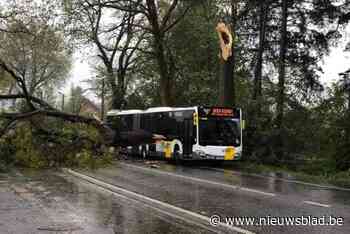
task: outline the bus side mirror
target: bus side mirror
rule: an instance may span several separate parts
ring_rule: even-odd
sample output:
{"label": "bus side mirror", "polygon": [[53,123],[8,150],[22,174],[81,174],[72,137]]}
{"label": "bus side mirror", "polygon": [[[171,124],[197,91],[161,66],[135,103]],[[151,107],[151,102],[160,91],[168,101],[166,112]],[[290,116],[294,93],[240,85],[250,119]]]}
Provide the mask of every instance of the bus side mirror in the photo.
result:
{"label": "bus side mirror", "polygon": [[242,130],[245,130],[246,125],[246,121],[244,120],[242,120]]}

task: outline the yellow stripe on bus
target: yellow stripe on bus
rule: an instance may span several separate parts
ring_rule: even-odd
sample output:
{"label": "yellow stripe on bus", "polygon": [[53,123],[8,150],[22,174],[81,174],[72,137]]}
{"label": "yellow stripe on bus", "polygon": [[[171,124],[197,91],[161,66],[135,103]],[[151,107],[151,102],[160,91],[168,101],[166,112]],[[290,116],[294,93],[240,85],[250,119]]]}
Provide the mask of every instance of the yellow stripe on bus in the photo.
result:
{"label": "yellow stripe on bus", "polygon": [[224,158],[224,160],[233,160],[235,155],[235,148],[233,147],[228,147],[227,149],[226,147]]}
{"label": "yellow stripe on bus", "polygon": [[169,142],[165,142],[164,150],[165,156],[165,158],[171,158],[171,143]]}

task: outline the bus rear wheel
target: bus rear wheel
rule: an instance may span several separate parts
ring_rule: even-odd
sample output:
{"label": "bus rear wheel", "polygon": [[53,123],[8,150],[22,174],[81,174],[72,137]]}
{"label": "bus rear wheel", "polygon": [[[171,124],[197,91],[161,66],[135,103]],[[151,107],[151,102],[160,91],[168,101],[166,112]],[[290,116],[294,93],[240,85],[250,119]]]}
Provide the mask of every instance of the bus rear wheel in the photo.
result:
{"label": "bus rear wheel", "polygon": [[143,159],[147,159],[148,157],[148,156],[147,152],[146,147],[142,146],[141,152],[141,156]]}

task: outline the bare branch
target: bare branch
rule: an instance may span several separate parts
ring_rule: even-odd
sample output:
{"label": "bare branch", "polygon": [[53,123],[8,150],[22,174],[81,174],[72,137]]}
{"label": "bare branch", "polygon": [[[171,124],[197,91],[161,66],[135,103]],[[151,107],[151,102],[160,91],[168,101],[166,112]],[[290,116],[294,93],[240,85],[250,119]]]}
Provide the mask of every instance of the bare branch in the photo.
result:
{"label": "bare branch", "polygon": [[166,32],[170,30],[180,22],[185,16],[188,12],[190,10],[191,6],[188,6],[178,18],[177,18],[170,24],[164,29],[164,32]]}
{"label": "bare branch", "polygon": [[0,129],[0,138],[6,134],[9,130],[14,128],[16,126],[17,122],[17,120],[11,120],[13,121],[9,121],[7,124],[6,123],[4,127]]}
{"label": "bare branch", "polygon": [[122,1],[106,1],[100,4],[107,8],[110,8],[132,13],[139,14],[143,14],[147,16],[148,15],[147,10],[142,4],[142,0],[139,0],[135,1],[128,1],[129,4],[127,5],[121,5],[120,2]]}
{"label": "bare branch", "polygon": [[[38,104],[44,108],[52,110],[57,110],[49,104],[42,100],[33,96],[29,96],[30,100]],[[1,95],[0,93],[0,100],[3,99],[25,99],[26,97],[25,95],[21,94],[13,94]]]}
{"label": "bare branch", "polygon": [[178,0],[173,0],[168,10],[163,18],[161,25],[161,28],[166,28],[166,26],[178,4]]}
{"label": "bare branch", "polygon": [[0,67],[10,75],[18,84],[21,88],[22,90],[28,105],[32,110],[35,110],[35,108],[33,104],[31,102],[28,91],[26,87],[26,85],[24,79],[19,76],[10,68],[7,65],[4,61],[0,59]]}

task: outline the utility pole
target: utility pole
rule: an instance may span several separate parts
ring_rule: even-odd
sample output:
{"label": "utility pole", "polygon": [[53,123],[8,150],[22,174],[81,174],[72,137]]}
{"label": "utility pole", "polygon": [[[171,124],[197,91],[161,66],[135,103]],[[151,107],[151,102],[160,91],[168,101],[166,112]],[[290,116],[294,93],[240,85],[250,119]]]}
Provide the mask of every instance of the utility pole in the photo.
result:
{"label": "utility pole", "polygon": [[104,120],[105,106],[105,81],[106,80],[102,79],[102,83],[101,98],[101,114],[100,114],[102,122]]}
{"label": "utility pole", "polygon": [[60,92],[58,93],[62,95],[61,108],[61,109],[64,113],[65,98],[65,94],[62,92]]}

